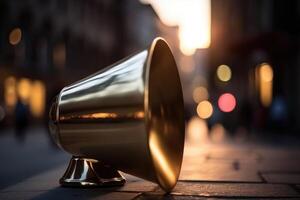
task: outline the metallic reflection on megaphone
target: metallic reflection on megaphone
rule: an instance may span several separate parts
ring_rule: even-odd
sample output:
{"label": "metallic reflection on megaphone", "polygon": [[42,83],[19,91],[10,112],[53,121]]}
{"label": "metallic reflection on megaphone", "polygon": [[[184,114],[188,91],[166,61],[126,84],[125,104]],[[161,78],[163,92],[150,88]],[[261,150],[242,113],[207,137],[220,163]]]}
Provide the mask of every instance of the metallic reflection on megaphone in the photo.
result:
{"label": "metallic reflection on megaphone", "polygon": [[52,137],[61,148],[73,156],[65,173],[59,181],[64,186],[84,187],[95,186],[110,186],[123,185],[125,180],[118,170],[159,184],[165,191],[169,191],[175,186],[180,172],[183,154],[184,142],[184,113],[182,89],[176,64],[170,48],[164,39],[156,38],[147,50],[142,51],[68,86],[63,88],[54,101],[51,108],[49,125]]}

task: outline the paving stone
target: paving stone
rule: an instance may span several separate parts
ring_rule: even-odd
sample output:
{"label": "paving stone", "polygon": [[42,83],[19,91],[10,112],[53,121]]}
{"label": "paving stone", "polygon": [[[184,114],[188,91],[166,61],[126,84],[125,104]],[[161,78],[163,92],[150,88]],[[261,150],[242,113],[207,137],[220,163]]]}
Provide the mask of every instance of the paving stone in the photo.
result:
{"label": "paving stone", "polygon": [[258,149],[257,152],[261,155],[261,159],[259,163],[256,165],[257,169],[264,172],[265,171],[282,171],[295,172],[299,172],[300,160],[300,151],[296,149],[285,149],[267,148],[265,149]]}
{"label": "paving stone", "polygon": [[[300,160],[300,154],[298,150],[294,150],[297,152],[293,152],[293,150],[289,150],[277,149],[275,147],[273,152],[272,149],[264,149],[252,150],[258,155],[255,160],[254,157],[251,159],[231,159],[235,156],[228,158],[231,156],[224,157],[224,159],[219,158],[217,160],[215,156],[209,159],[213,161],[226,162],[236,162],[238,161],[241,165],[247,168],[247,170],[254,171],[265,172],[276,171],[299,172]],[[247,156],[246,152],[244,152],[245,157]]]}
{"label": "paving stone", "polygon": [[[67,163],[54,169],[27,179],[15,185],[5,188],[0,191],[0,199],[107,199],[134,199],[143,200],[162,199],[183,200],[188,199],[192,200],[209,199],[225,199],[240,198],[245,199],[249,198],[278,199],[291,198],[300,199],[300,160],[298,151],[292,152],[286,149],[280,149],[254,148],[226,145],[208,145],[199,149],[195,148],[185,152],[180,180],[186,180],[179,182],[172,193],[167,195],[160,189],[158,185],[124,173],[128,183],[121,187],[81,189],[83,188],[66,188],[60,187],[58,180],[62,175],[67,167]],[[258,172],[270,183],[261,183],[262,179],[258,176]],[[295,184],[294,186],[284,185],[285,184]],[[274,184],[276,183],[285,183],[283,184]]]}
{"label": "paving stone", "polygon": [[258,170],[255,168],[249,168],[246,164],[237,162],[232,162],[212,161],[208,160],[202,162],[194,161],[194,163],[191,161],[183,162],[182,169],[179,180],[191,180],[198,181],[196,180],[207,181],[216,181],[239,182],[262,182],[262,179],[258,175]]}
{"label": "paving stone", "polygon": [[[42,182],[34,180],[29,180],[24,182],[18,183],[19,184],[4,189],[0,191],[1,192],[5,192],[22,191],[26,192],[27,191],[44,191],[51,190],[57,188],[61,188],[61,190],[66,190],[69,188],[61,187],[56,179],[56,181],[44,181]],[[117,191],[136,192],[147,192],[154,191],[158,186],[159,185],[146,181],[137,181],[131,182],[133,181],[127,181],[125,185],[120,187],[102,188],[95,188],[95,190],[102,191]],[[75,191],[77,190],[81,190],[81,188],[70,188],[70,189]],[[85,189],[88,190],[90,189]]]}
{"label": "paving stone", "polygon": [[63,177],[62,176],[65,172],[68,166],[68,163],[65,163],[65,164],[58,166],[55,168],[47,171],[43,173],[38,174],[27,179],[27,180],[38,181],[43,181],[47,180],[48,181],[50,180],[54,182],[58,182],[59,178]]}
{"label": "paving stone", "polygon": [[293,159],[299,160],[300,158],[300,149],[282,148],[272,146],[272,147],[265,148],[267,147],[260,147],[256,149],[255,148],[255,152],[261,156],[264,160],[295,160]]}
{"label": "paving stone", "polygon": [[230,197],[228,198],[216,197],[218,198],[212,197],[205,197],[186,195],[188,196],[178,195],[156,195],[150,194],[152,195],[146,194],[141,194],[143,195],[139,195],[135,200],[230,200],[234,199],[249,200],[288,200],[296,200],[297,198],[275,198],[234,198]]}
{"label": "paving stone", "polygon": [[207,159],[224,160],[232,160],[249,161],[247,160],[256,161],[259,157],[259,155],[250,148],[234,147],[226,146],[228,147],[214,148],[213,148],[208,152]]}
{"label": "paving stone", "polygon": [[33,198],[43,194],[43,191],[23,191],[15,192],[9,191],[11,192],[0,192],[0,199],[11,200],[26,200],[33,199]]}
{"label": "paving stone", "polygon": [[113,189],[115,191],[138,192],[150,192],[156,190],[159,186],[156,184],[146,181],[138,181],[136,182],[127,182],[124,186]]}
{"label": "paving stone", "polygon": [[194,157],[196,156],[198,158],[202,158],[206,159],[206,158],[209,153],[210,147],[204,146],[194,145],[192,146],[187,143],[185,143],[184,153],[184,157]]}
{"label": "paving stone", "polygon": [[139,195],[139,193],[135,193],[115,192],[101,192],[94,190],[77,190],[69,191],[57,189],[53,189],[55,190],[45,191],[38,191],[40,192],[33,191],[27,192],[29,191],[8,192],[4,192],[0,193],[0,199],[13,200],[28,200],[26,199],[36,200],[53,199],[57,200],[64,199],[62,200],[69,199],[76,200],[76,199],[80,200],[89,199],[98,200],[96,199],[107,200],[129,200],[133,199]]}
{"label": "paving stone", "polygon": [[[99,196],[93,199],[97,200],[95,199],[108,200],[129,200],[133,199],[139,195],[141,194],[139,193],[134,193],[130,192],[132,193],[118,192],[111,192],[113,193],[109,193]],[[81,199],[83,198],[78,198]]]}
{"label": "paving stone", "polygon": [[185,182],[178,182],[178,183],[172,192],[172,194],[177,195],[190,195],[210,197],[239,197],[244,198],[249,197],[295,197],[300,198],[300,194],[288,185],[272,184],[259,184],[241,183],[235,184],[237,183],[207,183]]}
{"label": "paving stone", "polygon": [[155,195],[143,194],[139,196],[134,200],[205,200],[203,199],[210,200],[204,197],[190,196],[185,196],[169,195]]}
{"label": "paving stone", "polygon": [[217,160],[237,160],[242,163],[245,162],[251,162],[256,161],[254,162],[266,161],[269,165],[269,161],[275,162],[279,160],[288,161],[292,162],[297,160],[299,165],[300,159],[300,148],[284,148],[273,146],[265,147],[261,145],[238,145],[220,144],[218,145],[207,145],[202,148],[198,151],[205,152],[208,159]]}
{"label": "paving stone", "polygon": [[295,184],[300,184],[300,173],[284,173],[276,172],[278,173],[273,172],[275,173],[262,173],[263,178],[268,182],[271,183],[278,183]]}
{"label": "paving stone", "polygon": [[19,191],[29,192],[30,191],[40,191],[49,190],[55,188],[60,187],[58,180],[59,180],[65,169],[65,166],[61,166],[57,168],[41,174],[34,176],[16,184],[3,189],[0,192]]}
{"label": "paving stone", "polygon": [[278,159],[270,160],[272,159],[264,160],[260,161],[262,162],[256,163],[249,163],[248,168],[254,170],[256,170],[263,173],[264,172],[299,172],[300,170],[300,157],[299,160],[290,160]]}
{"label": "paving stone", "polygon": [[22,191],[26,192],[33,191],[45,191],[50,190],[54,188],[60,187],[58,181],[46,181],[40,182],[42,181],[35,181],[27,180],[25,181],[12,186],[2,189],[0,192],[7,192]]}
{"label": "paving stone", "polygon": [[[0,192],[6,192],[21,191],[25,192],[34,191],[44,191],[56,189],[63,190],[69,189],[61,187],[58,181],[65,169],[65,166],[60,166],[60,167],[39,175],[32,177],[12,186],[2,189]],[[158,185],[127,174],[124,174],[127,181],[125,185],[120,187],[104,188],[97,188],[94,190],[103,191],[117,191],[140,192],[147,192],[154,191],[158,186]],[[71,188],[70,192],[71,191],[80,191],[82,188]]]}

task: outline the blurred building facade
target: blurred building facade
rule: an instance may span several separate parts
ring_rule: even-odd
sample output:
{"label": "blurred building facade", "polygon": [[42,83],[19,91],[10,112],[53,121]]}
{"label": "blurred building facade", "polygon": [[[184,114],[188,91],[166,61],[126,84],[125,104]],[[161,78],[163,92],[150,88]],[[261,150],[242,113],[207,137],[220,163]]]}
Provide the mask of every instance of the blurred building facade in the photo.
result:
{"label": "blurred building facade", "polygon": [[[195,115],[206,120],[208,125],[221,124],[233,132],[241,127],[251,130],[285,130],[285,132],[295,132],[300,131],[300,118],[298,114],[300,110],[300,67],[299,41],[300,11],[300,2],[295,0],[288,1],[272,0],[211,0],[211,42],[208,48],[200,49],[188,56],[181,52],[178,36],[178,27],[170,27],[163,23],[151,5],[132,0],[116,1],[118,0],[84,1],[79,0],[51,1],[46,0],[14,1],[3,0],[0,4],[0,106],[0,121],[2,127],[13,126],[18,102],[28,106],[31,121],[38,123],[43,119],[47,120],[47,109],[52,99],[62,87],[88,75],[114,62],[139,50],[146,48],[153,38],[160,36],[165,37],[170,44],[178,64],[183,84],[187,120]],[[201,105],[211,105],[210,111],[207,106],[201,109]],[[193,23],[197,24],[197,19],[192,19]]]}

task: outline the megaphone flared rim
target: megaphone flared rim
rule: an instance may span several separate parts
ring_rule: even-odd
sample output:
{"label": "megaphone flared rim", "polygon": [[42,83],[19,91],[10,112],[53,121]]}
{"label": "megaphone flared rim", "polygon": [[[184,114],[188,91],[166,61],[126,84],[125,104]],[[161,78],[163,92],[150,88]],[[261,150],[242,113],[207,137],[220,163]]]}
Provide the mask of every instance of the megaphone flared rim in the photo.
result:
{"label": "megaphone flared rim", "polygon": [[[155,38],[150,47],[146,63],[145,80],[145,96],[144,94],[145,118],[148,131],[148,144],[150,156],[152,160],[158,184],[166,191],[171,191],[176,184],[180,173],[183,155],[184,143],[184,108],[182,91],[180,79],[176,63],[168,43],[162,38]],[[157,109],[159,105],[161,109],[157,114]],[[158,67],[161,69],[156,70]]]}

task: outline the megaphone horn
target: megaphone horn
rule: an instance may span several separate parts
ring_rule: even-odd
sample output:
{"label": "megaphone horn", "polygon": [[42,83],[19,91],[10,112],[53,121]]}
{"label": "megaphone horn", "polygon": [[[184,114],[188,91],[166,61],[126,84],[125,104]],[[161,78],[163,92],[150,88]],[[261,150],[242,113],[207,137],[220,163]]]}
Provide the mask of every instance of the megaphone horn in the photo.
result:
{"label": "megaphone horn", "polygon": [[82,187],[95,186],[108,186],[123,185],[125,180],[118,170],[159,184],[165,191],[169,191],[175,186],[180,172],[183,154],[185,125],[184,124],[184,108],[182,90],[180,79],[175,61],[167,42],[161,38],[156,38],[147,50],[142,51],[64,88],[60,92],[51,106],[49,127],[52,136],[58,145],[73,156],[65,173],[60,180],[61,185]]}

